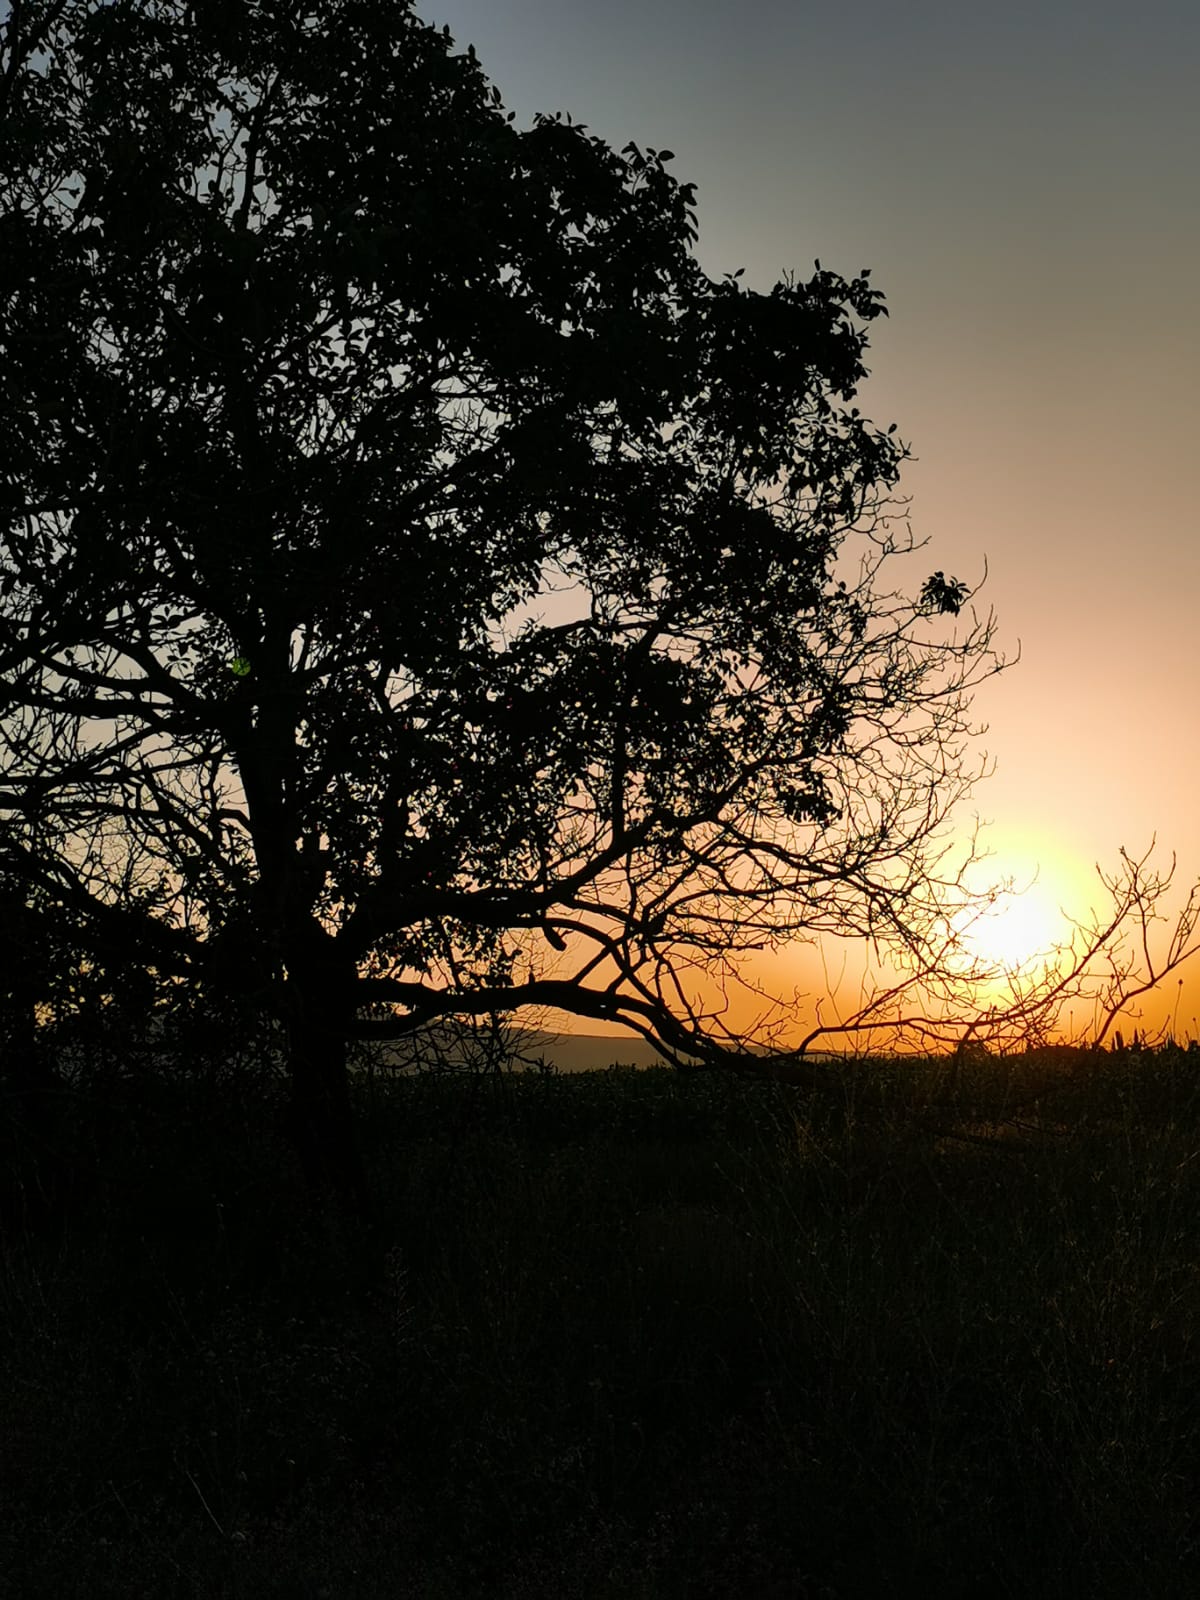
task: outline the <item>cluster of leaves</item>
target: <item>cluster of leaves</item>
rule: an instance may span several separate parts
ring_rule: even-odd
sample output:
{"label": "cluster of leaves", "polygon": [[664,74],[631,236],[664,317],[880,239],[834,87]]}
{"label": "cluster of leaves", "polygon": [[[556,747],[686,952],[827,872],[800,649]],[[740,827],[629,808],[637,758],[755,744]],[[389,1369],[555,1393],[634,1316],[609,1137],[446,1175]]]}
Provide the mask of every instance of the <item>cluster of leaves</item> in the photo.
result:
{"label": "cluster of leaves", "polygon": [[589,1014],[624,1006],[645,1031],[696,1030],[680,968],[814,927],[919,940],[940,912],[937,827],[966,784],[961,755],[970,686],[993,667],[989,621],[936,641],[929,625],[966,604],[967,589],[937,573],[913,601],[880,588],[879,566],[913,541],[886,513],[906,448],[853,407],[879,290],[823,268],[762,293],[706,277],[695,257],[695,190],[670,173],[671,151],[611,148],[567,118],[540,116],[520,130],[474,59],[394,0],[196,6],[177,0],[14,5],[4,27],[0,164],[0,420],[13,447],[0,471],[0,665],[9,684],[2,803],[24,868],[149,924],[162,970],[203,971],[212,938],[236,927],[279,972],[317,955],[396,982],[402,1027],[441,1011],[541,1000],[533,928],[579,955],[554,993]]}

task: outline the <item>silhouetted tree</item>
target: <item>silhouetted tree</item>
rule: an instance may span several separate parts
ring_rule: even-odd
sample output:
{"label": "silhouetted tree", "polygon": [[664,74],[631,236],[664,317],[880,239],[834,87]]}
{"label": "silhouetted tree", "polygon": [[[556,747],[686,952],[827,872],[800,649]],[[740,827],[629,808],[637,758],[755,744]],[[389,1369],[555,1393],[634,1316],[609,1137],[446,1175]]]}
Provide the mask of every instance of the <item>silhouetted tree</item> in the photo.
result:
{"label": "silhouetted tree", "polygon": [[9,883],[0,876],[0,1098],[0,1170],[4,1174],[0,1192],[0,1226],[8,1223],[15,1214],[23,1223],[30,1212],[45,1211],[51,1203],[54,1183],[47,1169],[52,1157],[53,1081],[52,1067],[41,1047],[38,1012],[44,956],[35,940],[34,918],[27,904],[24,882]]}
{"label": "silhouetted tree", "polygon": [[546,1006],[631,1025],[675,1058],[725,1059],[739,1040],[722,1035],[712,987],[746,951],[801,933],[861,933],[918,954],[941,912],[938,829],[965,786],[968,691],[995,667],[988,620],[954,624],[969,591],[939,572],[904,597],[879,581],[884,562],[915,547],[893,492],[906,448],[851,405],[864,373],[865,325],[884,310],[868,279],[822,270],[759,294],[697,265],[693,187],[672,177],[668,150],[613,149],[559,115],[519,130],[475,60],[397,1],[20,0],[3,27],[0,193],[3,767],[0,802],[27,879],[134,944],[155,971],[204,984],[250,971],[285,1019],[299,1148],[314,1181],[357,1185],[345,1066],[347,1036],[403,1032],[436,1017]]}
{"label": "silhouetted tree", "polygon": [[19,1228],[57,1221],[69,1192],[77,1188],[85,1161],[77,1147],[72,1115],[81,1096],[128,1074],[135,1064],[138,1043],[145,1044],[145,1020],[154,978],[131,951],[120,962],[98,927],[88,937],[81,926],[5,847],[5,829],[0,828],[0,1226],[15,1220]]}

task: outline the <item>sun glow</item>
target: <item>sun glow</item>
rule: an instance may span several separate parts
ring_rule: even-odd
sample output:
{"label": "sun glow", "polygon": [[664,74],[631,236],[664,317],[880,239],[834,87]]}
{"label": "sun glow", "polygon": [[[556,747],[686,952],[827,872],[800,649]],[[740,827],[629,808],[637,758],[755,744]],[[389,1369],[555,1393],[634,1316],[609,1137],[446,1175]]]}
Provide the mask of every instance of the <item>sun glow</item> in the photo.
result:
{"label": "sun glow", "polygon": [[1004,991],[1012,979],[1028,980],[1040,976],[1048,964],[1059,968],[1065,951],[1078,941],[1079,925],[1088,925],[1102,899],[1094,872],[1065,839],[1034,830],[1006,831],[989,828],[985,854],[969,865],[964,884],[977,897],[973,907],[967,907],[952,921],[964,960],[992,974],[984,989]]}
{"label": "sun glow", "polygon": [[1063,910],[1051,894],[1039,884],[1033,884],[1023,891],[1001,896],[964,929],[963,942],[970,955],[988,968],[1006,976],[1026,973],[1039,967],[1070,939],[1071,929]]}

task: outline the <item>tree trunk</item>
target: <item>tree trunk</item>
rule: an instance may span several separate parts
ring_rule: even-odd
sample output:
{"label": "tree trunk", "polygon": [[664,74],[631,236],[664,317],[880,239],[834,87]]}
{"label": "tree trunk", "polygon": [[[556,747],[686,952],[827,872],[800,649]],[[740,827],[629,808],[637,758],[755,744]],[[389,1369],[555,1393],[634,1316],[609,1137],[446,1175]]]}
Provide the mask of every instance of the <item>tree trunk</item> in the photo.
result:
{"label": "tree trunk", "polygon": [[59,1147],[58,1101],[61,1088],[37,1026],[36,1008],[43,989],[31,919],[19,903],[7,905],[0,951],[0,1083],[4,1103],[2,1164],[5,1180],[0,1198],[0,1207],[5,1223],[38,1231],[56,1222],[70,1169]]}
{"label": "tree trunk", "polygon": [[354,969],[334,951],[331,940],[319,930],[306,931],[306,936],[290,944],[286,955],[287,1052],[291,1086],[292,1135],[305,1177],[315,1198],[334,1198],[339,1204],[362,1216],[369,1210],[368,1184],[354,1125],[347,1064],[348,1031],[353,1015]]}

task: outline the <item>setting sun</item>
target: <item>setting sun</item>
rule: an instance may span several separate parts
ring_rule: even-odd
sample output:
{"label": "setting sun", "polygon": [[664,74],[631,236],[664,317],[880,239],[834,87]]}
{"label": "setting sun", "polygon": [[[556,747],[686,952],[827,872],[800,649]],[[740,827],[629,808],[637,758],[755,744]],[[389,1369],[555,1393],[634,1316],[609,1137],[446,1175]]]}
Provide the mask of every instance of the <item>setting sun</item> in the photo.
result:
{"label": "setting sun", "polygon": [[994,906],[972,923],[964,937],[970,953],[989,966],[1007,974],[1017,973],[1034,965],[1070,939],[1070,928],[1062,909],[1048,890],[1038,883],[1023,891],[999,898]]}

